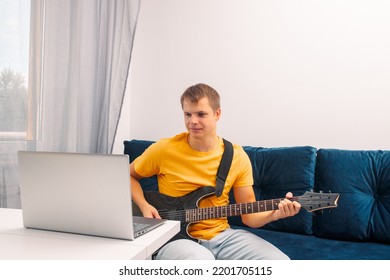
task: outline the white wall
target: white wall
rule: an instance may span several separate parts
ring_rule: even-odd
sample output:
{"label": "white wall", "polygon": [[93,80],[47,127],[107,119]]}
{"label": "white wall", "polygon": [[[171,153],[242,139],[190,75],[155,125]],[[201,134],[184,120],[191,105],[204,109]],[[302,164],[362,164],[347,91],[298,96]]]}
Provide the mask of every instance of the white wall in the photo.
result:
{"label": "white wall", "polygon": [[239,144],[268,147],[306,145],[330,148],[365,149],[390,149],[390,15],[390,1],[364,0],[286,0],[282,1],[272,0],[143,0],[141,8],[133,52],[130,79],[130,97],[125,109],[127,127],[122,124],[121,133],[131,138],[155,140],[182,132],[184,128],[179,100],[181,94],[190,84],[205,82],[217,89],[222,99],[222,117],[219,124],[218,134]]}

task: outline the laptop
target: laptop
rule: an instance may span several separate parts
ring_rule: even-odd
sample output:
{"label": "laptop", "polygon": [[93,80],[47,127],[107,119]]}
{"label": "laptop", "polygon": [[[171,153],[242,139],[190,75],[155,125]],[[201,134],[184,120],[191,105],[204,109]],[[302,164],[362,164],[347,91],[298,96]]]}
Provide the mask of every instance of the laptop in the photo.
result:
{"label": "laptop", "polygon": [[[129,163],[128,155],[93,154],[27,151],[18,151],[21,200],[24,227],[29,228],[64,232],[112,238],[131,240],[153,229],[162,224],[164,220],[133,216],[130,186]],[[140,225],[141,229],[136,230]]]}

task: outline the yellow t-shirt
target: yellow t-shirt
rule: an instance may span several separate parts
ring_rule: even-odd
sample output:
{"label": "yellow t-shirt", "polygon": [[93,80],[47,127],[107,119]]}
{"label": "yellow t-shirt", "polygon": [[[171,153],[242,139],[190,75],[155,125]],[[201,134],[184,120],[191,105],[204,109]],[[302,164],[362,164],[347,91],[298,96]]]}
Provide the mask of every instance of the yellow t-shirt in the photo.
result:
{"label": "yellow t-shirt", "polygon": [[[134,167],[136,172],[143,177],[149,177],[157,174],[159,188],[159,192],[166,195],[174,197],[181,197],[203,186],[215,186],[216,182],[216,175],[222,156],[224,149],[224,145],[221,137],[219,143],[215,150],[208,152],[200,152],[191,148],[187,141],[188,133],[183,133],[170,138],[165,138],[153,144],[140,156],[134,162]],[[232,164],[225,185],[223,193],[220,197],[212,196],[205,198],[199,203],[199,207],[221,206],[229,204],[229,193],[232,187],[253,186],[253,180],[251,163],[247,155],[240,145],[233,144],[234,154]],[[195,238],[208,240],[212,238],[229,227],[227,218],[212,219],[205,220],[191,224],[189,228],[190,235]]]}

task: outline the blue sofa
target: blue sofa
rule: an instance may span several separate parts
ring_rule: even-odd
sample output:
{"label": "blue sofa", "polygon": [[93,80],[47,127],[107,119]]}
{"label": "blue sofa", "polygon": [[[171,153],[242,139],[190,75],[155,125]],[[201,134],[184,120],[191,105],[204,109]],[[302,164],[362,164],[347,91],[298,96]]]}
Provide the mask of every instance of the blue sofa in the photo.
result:
{"label": "blue sofa", "polygon": [[[307,191],[340,193],[336,208],[313,212],[309,212],[303,209],[296,216],[271,223],[259,229],[250,228],[244,225],[239,217],[229,217],[229,223],[234,228],[244,228],[264,238],[279,248],[294,260],[371,260],[390,259],[390,151],[366,151],[327,149],[318,149],[309,146],[295,147],[266,148],[245,146],[244,149],[252,162],[254,181],[254,188],[257,200],[263,200],[283,197],[288,190],[299,196]],[[138,140],[124,141],[124,153],[129,155],[130,162],[140,155],[153,141]],[[145,191],[152,191],[157,190],[157,181],[155,177],[141,179],[141,185]],[[231,204],[235,200],[231,195]]]}

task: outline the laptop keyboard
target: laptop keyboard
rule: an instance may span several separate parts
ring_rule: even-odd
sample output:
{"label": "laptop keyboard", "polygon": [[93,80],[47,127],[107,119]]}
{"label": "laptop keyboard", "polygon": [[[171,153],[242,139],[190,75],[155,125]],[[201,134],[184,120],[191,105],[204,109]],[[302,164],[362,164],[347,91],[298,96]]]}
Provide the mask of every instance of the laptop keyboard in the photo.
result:
{"label": "laptop keyboard", "polygon": [[139,223],[134,223],[133,226],[134,226],[134,230],[136,231],[140,231],[145,229],[149,227],[150,226],[149,224]]}

